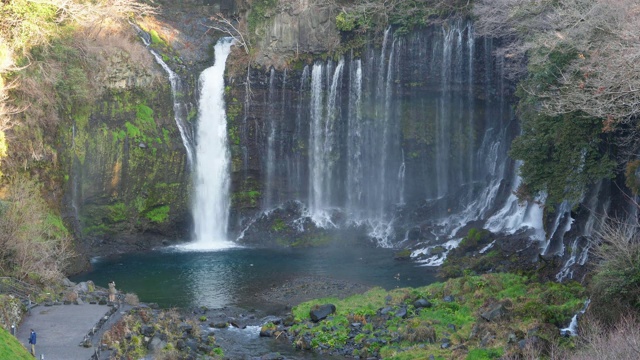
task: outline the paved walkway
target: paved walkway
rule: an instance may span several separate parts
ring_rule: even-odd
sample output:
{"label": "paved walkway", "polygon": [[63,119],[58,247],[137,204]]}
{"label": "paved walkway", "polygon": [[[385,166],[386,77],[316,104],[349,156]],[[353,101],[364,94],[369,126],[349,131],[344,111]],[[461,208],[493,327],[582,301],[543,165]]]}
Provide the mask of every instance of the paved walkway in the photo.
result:
{"label": "paved walkway", "polygon": [[[81,344],[89,332],[98,324],[99,320],[108,315],[111,309],[108,305],[86,304],[79,305],[67,305],[37,306],[31,309],[31,314],[26,316],[17,330],[17,339],[30,350],[28,342],[31,327],[37,332],[36,358],[40,359],[43,354],[45,360],[88,360],[93,356],[102,330],[92,340],[93,346],[88,348],[81,346]],[[115,313],[120,315],[119,311]],[[110,322],[114,320],[109,318]]]}

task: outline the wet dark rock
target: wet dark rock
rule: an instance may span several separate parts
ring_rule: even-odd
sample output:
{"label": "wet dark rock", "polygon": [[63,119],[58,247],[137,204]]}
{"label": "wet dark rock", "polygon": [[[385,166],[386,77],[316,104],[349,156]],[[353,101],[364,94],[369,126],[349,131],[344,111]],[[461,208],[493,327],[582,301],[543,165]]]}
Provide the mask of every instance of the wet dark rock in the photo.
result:
{"label": "wet dark rock", "polygon": [[451,346],[450,341],[448,338],[444,338],[443,340],[442,338],[441,348],[443,349],[447,349]]}
{"label": "wet dark rock", "polygon": [[246,325],[241,323],[238,321],[234,319],[229,321],[229,324],[234,327],[240,329],[245,329],[246,327]]}
{"label": "wet dark rock", "polygon": [[311,319],[313,322],[317,322],[323,319],[324,319],[331,314],[335,313],[336,309],[335,305],[331,304],[325,304],[323,305],[317,306],[311,309],[309,314],[310,314]]}
{"label": "wet dark rock", "polygon": [[455,300],[454,296],[450,295],[448,295],[443,298],[444,303],[445,302],[450,302],[448,303],[455,302]]}
{"label": "wet dark rock", "polygon": [[404,249],[394,254],[394,260],[403,261],[409,260],[411,259],[410,254],[411,256],[411,251],[408,249]]}
{"label": "wet dark rock", "polygon": [[432,303],[425,299],[417,299],[413,304],[416,309],[425,308],[430,308],[432,307]]}
{"label": "wet dark rock", "polygon": [[396,311],[394,315],[396,316],[394,317],[405,318],[407,317],[407,309],[404,307],[402,307]]}
{"label": "wet dark rock", "polygon": [[142,326],[140,331],[142,335],[149,337],[151,337],[154,335],[155,331],[154,327],[152,326]]}
{"label": "wet dark rock", "polygon": [[287,314],[283,319],[283,325],[287,326],[291,326],[294,325],[295,321],[295,316],[294,318],[293,314]]}
{"label": "wet dark rock", "polygon": [[209,324],[210,327],[219,329],[223,329],[228,327],[230,325],[226,322],[217,322],[213,323],[213,322]]}
{"label": "wet dark rock", "polygon": [[179,326],[179,329],[185,333],[190,334],[191,334],[192,330],[193,330],[193,326],[189,324],[185,323],[181,323]]}
{"label": "wet dark rock", "polygon": [[274,336],[274,335],[277,330],[276,326],[272,323],[269,323],[262,326],[259,335],[261,337],[270,337]]}
{"label": "wet dark rock", "polygon": [[199,345],[197,341],[196,340],[192,338],[189,338],[185,340],[185,345],[193,351],[197,351]]}
{"label": "wet dark rock", "polygon": [[213,347],[205,344],[198,344],[197,349],[198,352],[207,354],[211,352],[213,349]]}
{"label": "wet dark rock", "polygon": [[393,309],[393,308],[388,306],[386,307],[385,307],[380,310],[380,314],[382,315],[386,315],[390,313]]}

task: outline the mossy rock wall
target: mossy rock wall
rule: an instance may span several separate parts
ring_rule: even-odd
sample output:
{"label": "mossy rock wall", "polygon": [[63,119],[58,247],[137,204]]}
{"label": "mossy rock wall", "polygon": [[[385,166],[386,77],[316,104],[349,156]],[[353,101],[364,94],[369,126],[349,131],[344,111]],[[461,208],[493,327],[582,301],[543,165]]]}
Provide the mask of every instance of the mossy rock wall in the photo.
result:
{"label": "mossy rock wall", "polygon": [[188,233],[190,172],[184,147],[174,120],[171,90],[168,83],[160,82],[149,88],[131,88],[123,90],[111,90],[93,105],[72,110],[68,126],[61,127],[64,157],[70,170],[67,179],[67,203],[77,220],[77,234],[87,245],[98,238],[100,244],[111,245],[110,239],[130,239],[135,247],[145,246],[135,240],[136,236],[146,235],[173,240]]}

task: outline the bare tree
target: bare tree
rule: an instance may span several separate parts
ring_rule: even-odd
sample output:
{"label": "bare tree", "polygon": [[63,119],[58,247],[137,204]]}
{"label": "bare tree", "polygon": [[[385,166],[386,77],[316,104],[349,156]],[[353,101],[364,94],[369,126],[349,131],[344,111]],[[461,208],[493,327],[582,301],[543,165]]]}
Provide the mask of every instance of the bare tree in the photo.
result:
{"label": "bare tree", "polygon": [[567,358],[573,360],[630,360],[640,358],[640,330],[638,318],[632,314],[627,314],[615,324],[611,326],[606,326],[592,318],[586,317],[580,326],[581,333],[578,339],[581,345],[579,350]]}
{"label": "bare tree", "polygon": [[5,274],[9,274],[20,279],[36,276],[36,280],[54,280],[60,277],[67,260],[73,255],[70,249],[71,240],[70,236],[62,226],[61,222],[53,220],[46,204],[40,193],[41,187],[37,185],[35,181],[21,177],[13,179],[9,187],[7,202],[3,203],[0,219],[0,271]]}

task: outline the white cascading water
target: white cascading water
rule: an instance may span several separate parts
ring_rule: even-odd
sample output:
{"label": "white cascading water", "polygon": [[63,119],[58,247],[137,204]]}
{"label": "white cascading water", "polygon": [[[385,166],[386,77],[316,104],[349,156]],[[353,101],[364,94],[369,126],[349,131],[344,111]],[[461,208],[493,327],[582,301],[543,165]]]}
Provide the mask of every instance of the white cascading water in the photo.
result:
{"label": "white cascading water", "polygon": [[[169,78],[172,92],[173,101],[174,119],[178,128],[181,138],[187,154],[188,166],[192,168],[194,159],[192,142],[186,121],[186,112],[185,104],[181,101],[180,97],[183,92],[182,84],[178,75],[165,63],[160,55],[153,50],[149,49],[150,52],[154,57],[156,61],[163,69],[167,74]],[[134,24],[132,22],[131,24],[139,35],[145,46],[149,47],[151,43],[150,40],[150,35]]]}
{"label": "white cascading water", "polygon": [[224,79],[225,63],[234,40],[230,38],[222,38],[215,46],[215,62],[213,66],[203,71],[200,77],[200,94],[196,155],[196,166],[194,180],[195,193],[194,197],[193,212],[195,231],[195,240],[186,248],[201,250],[211,250],[227,248],[235,245],[227,239],[227,230],[230,201],[229,197],[230,175],[229,170],[230,156],[227,141],[227,126],[224,96]]}

